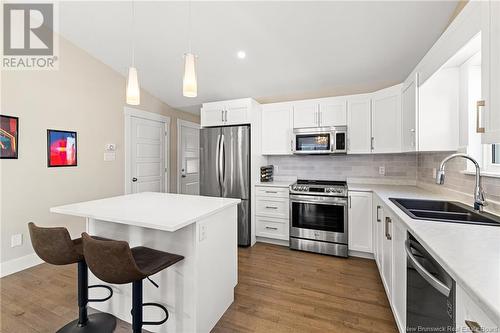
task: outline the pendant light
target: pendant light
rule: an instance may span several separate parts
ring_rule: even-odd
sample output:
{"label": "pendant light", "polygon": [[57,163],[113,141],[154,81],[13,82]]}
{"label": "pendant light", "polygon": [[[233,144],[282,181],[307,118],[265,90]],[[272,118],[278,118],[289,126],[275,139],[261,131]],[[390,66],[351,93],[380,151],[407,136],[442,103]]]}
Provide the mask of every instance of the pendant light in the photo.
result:
{"label": "pendant light", "polygon": [[126,91],[126,103],[130,105],[140,105],[140,89],[138,79],[137,69],[135,67],[135,10],[134,1],[132,1],[132,60],[132,64],[128,71],[128,77]]}
{"label": "pendant light", "polygon": [[191,1],[189,0],[188,3],[188,52],[184,54],[185,62],[184,68],[183,85],[183,96],[188,97],[197,97],[197,90],[196,65],[196,56],[192,53],[191,48]]}

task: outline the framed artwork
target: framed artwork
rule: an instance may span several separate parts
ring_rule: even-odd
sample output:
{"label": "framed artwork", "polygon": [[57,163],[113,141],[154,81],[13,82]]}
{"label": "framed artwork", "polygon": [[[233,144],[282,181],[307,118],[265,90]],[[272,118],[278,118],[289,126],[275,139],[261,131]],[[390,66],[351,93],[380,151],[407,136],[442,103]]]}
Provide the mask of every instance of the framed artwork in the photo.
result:
{"label": "framed artwork", "polygon": [[18,141],[19,121],[17,117],[2,115],[0,115],[0,159],[18,159],[18,154],[19,146]]}
{"label": "framed artwork", "polygon": [[47,155],[48,167],[60,167],[77,166],[77,133],[70,131],[55,130],[47,129]]}

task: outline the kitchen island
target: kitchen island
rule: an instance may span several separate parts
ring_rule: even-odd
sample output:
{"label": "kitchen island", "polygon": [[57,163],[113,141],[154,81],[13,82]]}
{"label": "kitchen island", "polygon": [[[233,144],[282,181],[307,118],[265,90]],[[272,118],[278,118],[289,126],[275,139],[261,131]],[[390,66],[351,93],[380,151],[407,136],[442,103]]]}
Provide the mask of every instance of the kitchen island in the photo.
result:
{"label": "kitchen island", "polygon": [[[144,302],[159,302],[167,307],[170,317],[165,324],[158,326],[144,326],[148,330],[158,332],[209,332],[234,300],[234,288],[237,283],[237,206],[241,200],[165,193],[144,192],[50,208],[50,212],[86,218],[86,230],[89,234],[129,242],[131,247],[144,246],[184,256],[184,260],[150,277],[159,285],[158,289],[146,280],[143,282],[144,290]],[[98,310],[110,313],[127,322],[131,323],[131,284],[113,285],[114,294],[110,300],[103,303],[89,303],[90,306]],[[161,319],[162,313],[151,307],[144,307],[144,320],[153,321]],[[103,283],[89,272],[89,284]],[[91,298],[102,297],[97,290],[91,289]]]}

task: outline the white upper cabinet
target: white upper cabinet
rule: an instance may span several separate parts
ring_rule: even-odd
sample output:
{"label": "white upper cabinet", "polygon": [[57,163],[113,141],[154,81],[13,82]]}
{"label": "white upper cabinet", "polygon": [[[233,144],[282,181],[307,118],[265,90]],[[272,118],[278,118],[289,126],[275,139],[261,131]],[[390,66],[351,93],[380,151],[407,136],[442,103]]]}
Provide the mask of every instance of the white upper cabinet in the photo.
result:
{"label": "white upper cabinet", "polygon": [[208,103],[204,103],[201,109],[201,127],[234,125],[247,124],[251,124],[251,112],[253,105],[258,103],[249,98],[225,101]]}
{"label": "white upper cabinet", "polygon": [[416,122],[417,114],[417,101],[418,92],[417,94],[418,84],[418,73],[410,77],[404,84],[402,90],[402,152],[412,152],[417,150],[416,144],[417,140],[416,134],[417,134]]}
{"label": "white upper cabinet", "polygon": [[320,126],[324,127],[337,126],[343,126],[347,125],[347,103],[346,99],[342,97],[338,98],[334,97],[335,98],[330,98],[321,100],[319,106],[319,116]]}
{"label": "white upper cabinet", "polygon": [[293,128],[302,128],[319,127],[320,125],[319,105],[317,101],[306,101],[304,102],[300,102],[294,103],[293,108]]}
{"label": "white upper cabinet", "polygon": [[482,93],[484,101],[484,107],[478,106],[479,119],[478,120],[478,127],[480,131],[484,131],[482,138],[483,143],[500,143],[500,47],[500,2],[489,0],[481,3],[482,7],[482,89]]}
{"label": "white upper cabinet", "polygon": [[367,154],[371,153],[371,102],[370,95],[359,95],[347,99],[347,120],[348,142],[347,146],[348,154]]}
{"label": "white upper cabinet", "polygon": [[348,224],[349,222],[348,231],[348,242],[349,250],[359,251],[367,253],[373,253],[372,242],[372,192],[363,192],[349,191],[349,208],[348,213],[349,217]]}
{"label": "white upper cabinet", "polygon": [[401,152],[401,85],[398,85],[381,90],[373,94],[372,101],[372,137],[371,147],[373,153],[394,153]]}
{"label": "white upper cabinet", "polygon": [[262,154],[267,155],[287,155],[292,154],[292,115],[293,107],[291,103],[276,103],[274,104],[267,104],[263,105],[262,118]]}

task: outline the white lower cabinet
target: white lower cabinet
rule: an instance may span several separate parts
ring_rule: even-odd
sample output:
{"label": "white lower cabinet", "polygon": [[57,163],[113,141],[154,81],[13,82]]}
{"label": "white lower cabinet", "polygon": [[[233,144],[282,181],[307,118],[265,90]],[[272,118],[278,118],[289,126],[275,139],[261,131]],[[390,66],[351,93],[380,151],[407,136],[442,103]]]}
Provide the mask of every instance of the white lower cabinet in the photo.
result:
{"label": "white lower cabinet", "polygon": [[382,243],[382,268],[381,275],[384,286],[389,300],[393,299],[392,298],[392,281],[393,267],[392,263],[393,251],[393,241],[392,239],[394,218],[391,211],[387,209],[384,209],[383,226],[382,230],[383,234],[381,235]]}
{"label": "white lower cabinet", "polygon": [[373,253],[372,242],[372,192],[365,192],[349,191],[348,230],[348,244],[349,250],[369,253]]}
{"label": "white lower cabinet", "polygon": [[383,226],[383,220],[384,208],[382,201],[374,194],[372,199],[373,203],[373,222],[372,226],[373,234],[373,247],[374,257],[378,266],[380,271],[382,270],[382,256],[383,252],[382,248]]}
{"label": "white lower cabinet", "polygon": [[289,241],[289,192],[288,187],[283,186],[283,187],[260,185],[255,186],[256,210],[255,214],[256,228],[256,236],[268,239],[273,239],[285,241]]}
{"label": "white lower cabinet", "polygon": [[479,332],[498,332],[499,328],[495,323],[468,294],[458,283],[456,286],[456,320],[457,332],[470,332],[474,333]]}

